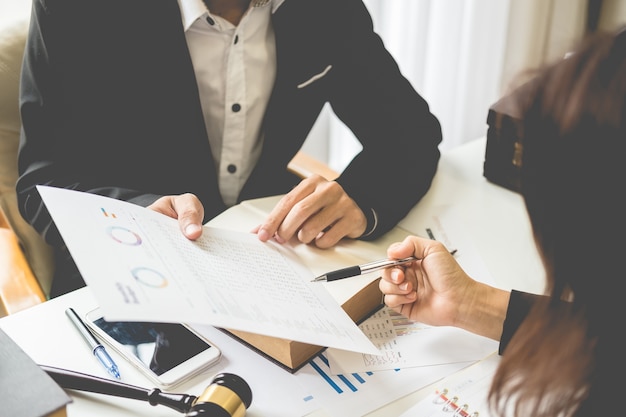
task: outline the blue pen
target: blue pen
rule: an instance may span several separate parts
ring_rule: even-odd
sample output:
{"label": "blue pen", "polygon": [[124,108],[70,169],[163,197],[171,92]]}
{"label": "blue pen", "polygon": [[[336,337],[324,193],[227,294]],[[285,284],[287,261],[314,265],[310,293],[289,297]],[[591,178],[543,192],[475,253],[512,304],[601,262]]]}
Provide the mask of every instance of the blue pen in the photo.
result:
{"label": "blue pen", "polygon": [[118,367],[103,346],[95,337],[75,311],[71,308],[67,308],[65,312],[92,350],[93,354],[109,373],[117,379],[121,379]]}

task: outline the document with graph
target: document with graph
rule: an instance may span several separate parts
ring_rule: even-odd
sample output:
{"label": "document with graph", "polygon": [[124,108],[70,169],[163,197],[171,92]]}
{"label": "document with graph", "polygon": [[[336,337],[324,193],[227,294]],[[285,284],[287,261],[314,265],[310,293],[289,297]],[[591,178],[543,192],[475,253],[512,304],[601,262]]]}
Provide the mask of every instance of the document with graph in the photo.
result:
{"label": "document with graph", "polygon": [[439,381],[432,393],[398,417],[491,417],[487,405],[487,397],[493,377],[500,361],[500,356],[495,353],[454,374]]}
{"label": "document with graph", "polygon": [[317,345],[377,355],[378,350],[324,287],[311,282],[312,275],[289,244],[280,245],[274,242],[261,242],[255,234],[204,226],[202,237],[195,241],[187,240],[180,231],[176,220],[146,208],[126,202],[94,194],[45,186],[37,186],[39,192],[87,284],[91,288],[107,319],[195,323],[245,331]]}
{"label": "document with graph", "polygon": [[333,349],[327,349],[331,369],[335,373],[343,373],[388,370],[401,368],[429,366],[463,362],[470,363],[480,359],[497,350],[498,342],[469,332],[459,328],[430,326],[422,323],[412,321],[386,307],[377,312],[360,325],[361,329],[380,350],[380,354],[372,355],[355,352]]}

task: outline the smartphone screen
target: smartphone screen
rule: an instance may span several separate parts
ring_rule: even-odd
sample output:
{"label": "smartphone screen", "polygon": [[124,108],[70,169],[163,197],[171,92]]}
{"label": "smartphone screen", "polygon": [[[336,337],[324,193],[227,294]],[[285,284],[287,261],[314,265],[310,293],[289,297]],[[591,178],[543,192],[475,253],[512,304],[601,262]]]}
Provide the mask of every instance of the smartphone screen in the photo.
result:
{"label": "smartphone screen", "polygon": [[161,375],[211,347],[208,343],[198,337],[187,328],[180,324],[170,323],[126,322],[109,322],[100,317],[93,322],[118,342],[131,354],[137,358],[157,375]]}
{"label": "smartphone screen", "polygon": [[87,316],[90,327],[110,342],[113,341],[113,347],[136,364],[150,371],[154,375],[148,375],[158,382],[165,385],[181,382],[184,378],[189,377],[218,360],[221,354],[218,348],[183,324],[173,323],[165,323],[118,321],[108,321],[103,318],[98,311],[92,311]]}

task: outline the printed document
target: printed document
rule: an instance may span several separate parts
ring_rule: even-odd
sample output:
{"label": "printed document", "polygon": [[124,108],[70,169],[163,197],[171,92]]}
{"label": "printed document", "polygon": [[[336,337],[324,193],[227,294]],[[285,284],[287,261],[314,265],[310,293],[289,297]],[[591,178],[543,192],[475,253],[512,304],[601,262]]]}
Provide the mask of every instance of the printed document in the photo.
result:
{"label": "printed document", "polygon": [[94,194],[45,186],[37,186],[39,192],[87,284],[91,288],[107,320],[128,320],[195,323],[262,334],[317,345],[376,355],[378,350],[324,287],[310,282],[313,277],[289,244],[281,245],[274,242],[261,242],[255,234],[214,228],[204,226],[202,237],[195,241],[188,240],[180,231],[176,220],[146,208],[122,201]]}
{"label": "printed document", "polygon": [[500,361],[500,356],[494,353],[455,374],[451,375],[436,383],[437,387],[432,394],[404,412],[400,417],[454,417],[459,416],[466,417],[489,417],[491,413],[487,399],[491,383]]}

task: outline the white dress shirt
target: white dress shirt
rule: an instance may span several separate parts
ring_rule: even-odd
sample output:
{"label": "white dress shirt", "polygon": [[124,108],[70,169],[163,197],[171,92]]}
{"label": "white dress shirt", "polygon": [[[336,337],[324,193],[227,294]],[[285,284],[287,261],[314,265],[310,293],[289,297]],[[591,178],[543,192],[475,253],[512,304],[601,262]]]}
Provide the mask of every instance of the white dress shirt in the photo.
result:
{"label": "white dress shirt", "polygon": [[276,53],[274,33],[271,23],[271,14],[282,2],[253,1],[237,26],[218,16],[210,13],[202,0],[179,0],[186,37],[196,76],[208,136],[218,173],[220,192],[227,207],[236,204],[239,193],[259,158],[263,142],[261,124],[276,76]]}

